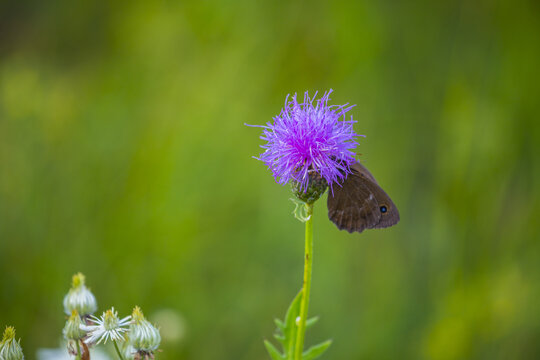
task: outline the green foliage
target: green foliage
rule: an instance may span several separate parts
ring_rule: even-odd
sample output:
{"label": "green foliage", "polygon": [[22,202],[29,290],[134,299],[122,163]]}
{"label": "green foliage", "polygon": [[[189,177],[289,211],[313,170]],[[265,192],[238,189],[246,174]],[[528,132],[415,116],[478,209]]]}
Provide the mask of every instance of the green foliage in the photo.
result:
{"label": "green foliage", "polygon": [[242,123],[265,124],[283,107],[287,93],[333,89],[332,102],[357,104],[351,111],[359,137],[358,155],[401,211],[401,222],[395,227],[356,234],[338,231],[326,216],[325,195],[314,205],[314,234],[313,313],[324,318],[315,329],[336,339],[328,359],[473,360],[540,359],[540,225],[540,148],[540,50],[539,0],[461,1],[247,1],[132,1],[6,0],[0,2],[0,325],[14,325],[30,360],[40,347],[55,347],[65,319],[56,315],[71,275],[80,270],[90,278],[100,311],[114,303],[121,314],[130,312],[134,302],[146,309],[164,309],[146,316],[177,335],[163,339],[161,360],[250,360],[268,357],[260,342],[272,310],[300,280],[304,228],[292,215],[290,186],[278,186],[264,165],[250,157],[261,153],[260,129],[244,127]]}
{"label": "green foliage", "polygon": [[[275,323],[277,327],[276,334],[273,335],[280,343],[282,347],[282,353],[269,341],[265,339],[264,343],[268,352],[273,360],[292,360],[294,357],[297,329],[296,320],[299,315],[302,292],[301,290],[292,301],[286,313],[284,320],[275,319]],[[332,343],[331,339],[324,342],[313,346],[303,352],[302,360],[313,360],[320,356]],[[306,329],[310,328],[318,321],[318,317],[314,317],[306,320]]]}

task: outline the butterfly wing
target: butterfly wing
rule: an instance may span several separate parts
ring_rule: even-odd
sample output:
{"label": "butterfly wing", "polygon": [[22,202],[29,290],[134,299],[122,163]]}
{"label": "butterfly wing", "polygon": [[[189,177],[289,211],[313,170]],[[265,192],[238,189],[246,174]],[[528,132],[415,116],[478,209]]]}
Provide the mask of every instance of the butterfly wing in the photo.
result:
{"label": "butterfly wing", "polygon": [[341,230],[345,229],[349,232],[361,232],[366,229],[377,228],[385,228],[396,224],[399,220],[399,213],[396,206],[390,198],[378,184],[373,176],[359,161],[351,166],[352,173],[348,175],[341,186],[337,185],[333,187],[333,192],[329,192],[327,204],[328,206],[328,215],[331,221]]}
{"label": "butterfly wing", "polygon": [[334,186],[333,189],[329,193],[327,202],[328,206],[328,214],[331,221],[335,223],[340,230],[346,230],[349,232],[361,232],[367,228],[372,228],[378,224],[380,220],[380,213],[377,201],[371,191],[364,183],[363,177],[358,171],[354,170],[341,185]]}

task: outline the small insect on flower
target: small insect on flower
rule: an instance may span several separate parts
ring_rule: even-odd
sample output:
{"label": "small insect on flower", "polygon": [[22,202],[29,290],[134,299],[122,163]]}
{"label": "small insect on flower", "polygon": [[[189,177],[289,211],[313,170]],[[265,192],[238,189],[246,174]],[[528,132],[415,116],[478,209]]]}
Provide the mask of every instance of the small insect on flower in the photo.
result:
{"label": "small insect on flower", "polygon": [[76,310],[81,317],[86,317],[94,313],[97,309],[97,303],[96,299],[90,290],[85,286],[85,277],[82,273],[78,273],[72,276],[72,286],[68,293],[64,298],[63,302],[65,315],[71,315],[73,310]]}
{"label": "small insect on flower", "polygon": [[131,315],[119,320],[117,310],[116,312],[113,306],[111,309],[104,312],[100,318],[93,316],[90,317],[90,321],[96,325],[80,325],[81,329],[88,332],[88,337],[85,341],[86,344],[91,344],[95,343],[98,344],[102,342],[106,343],[109,339],[115,341],[120,340],[124,340],[124,333],[128,331],[127,327],[130,323]]}
{"label": "small insect on flower", "polygon": [[353,150],[358,144],[356,140],[359,136],[352,127],[355,121],[346,119],[345,114],[353,107],[347,105],[328,105],[331,90],[315,102],[316,93],[311,99],[306,91],[303,104],[298,102],[295,94],[291,101],[287,101],[279,116],[274,117],[273,122],[262,126],[263,132],[261,139],[267,142],[260,147],[266,149],[257,159],[262,161],[271,169],[276,180],[280,184],[291,183],[294,195],[300,200],[294,215],[301,221],[307,220],[299,204],[312,204],[322,196],[330,186],[327,203],[329,219],[341,230],[359,233],[366,229],[383,228],[395,225],[399,222],[399,213],[394,203],[367,169],[356,159]]}
{"label": "small insect on flower", "polygon": [[17,341],[15,338],[15,327],[7,326],[4,332],[2,340],[0,343],[0,360],[24,360],[24,356],[20,344],[20,340]]}

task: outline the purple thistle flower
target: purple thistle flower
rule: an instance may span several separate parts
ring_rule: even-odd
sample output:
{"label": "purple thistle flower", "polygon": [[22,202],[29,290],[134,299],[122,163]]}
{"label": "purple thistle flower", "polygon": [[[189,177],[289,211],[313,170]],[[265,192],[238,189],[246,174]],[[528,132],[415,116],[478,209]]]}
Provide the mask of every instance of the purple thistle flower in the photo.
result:
{"label": "purple thistle flower", "polygon": [[292,180],[298,182],[301,190],[305,192],[308,186],[310,172],[314,171],[319,174],[329,183],[331,188],[333,184],[345,178],[350,172],[350,167],[355,161],[353,149],[358,145],[356,139],[359,135],[354,132],[353,125],[356,121],[346,120],[345,115],[353,106],[341,105],[328,105],[330,90],[314,103],[317,93],[311,98],[305,93],[303,103],[298,103],[295,93],[290,102],[286,97],[285,105],[280,114],[273,118],[273,123],[259,126],[264,129],[261,139],[268,142],[260,147],[267,149],[257,159],[262,161],[271,169],[276,180],[280,184],[285,184]]}

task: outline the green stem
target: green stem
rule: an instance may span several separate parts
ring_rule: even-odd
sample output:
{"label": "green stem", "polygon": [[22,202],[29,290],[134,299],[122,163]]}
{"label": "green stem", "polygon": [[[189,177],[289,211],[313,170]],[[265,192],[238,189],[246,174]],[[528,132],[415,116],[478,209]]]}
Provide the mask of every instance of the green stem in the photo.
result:
{"label": "green stem", "polygon": [[76,340],[77,351],[77,355],[76,360],[80,360],[81,358],[81,353],[79,341],[81,340]]}
{"label": "green stem", "polygon": [[312,263],[313,241],[313,225],[312,221],[313,207],[313,203],[309,204],[306,204],[306,211],[308,219],[305,223],[306,224],[305,233],[305,253],[304,272],[301,303],[300,308],[300,320],[297,331],[294,360],[302,360],[304,341],[308,311],[309,299],[311,283]]}
{"label": "green stem", "polygon": [[116,340],[113,340],[114,346],[118,355],[121,360],[125,360],[124,359],[118,347]]}

